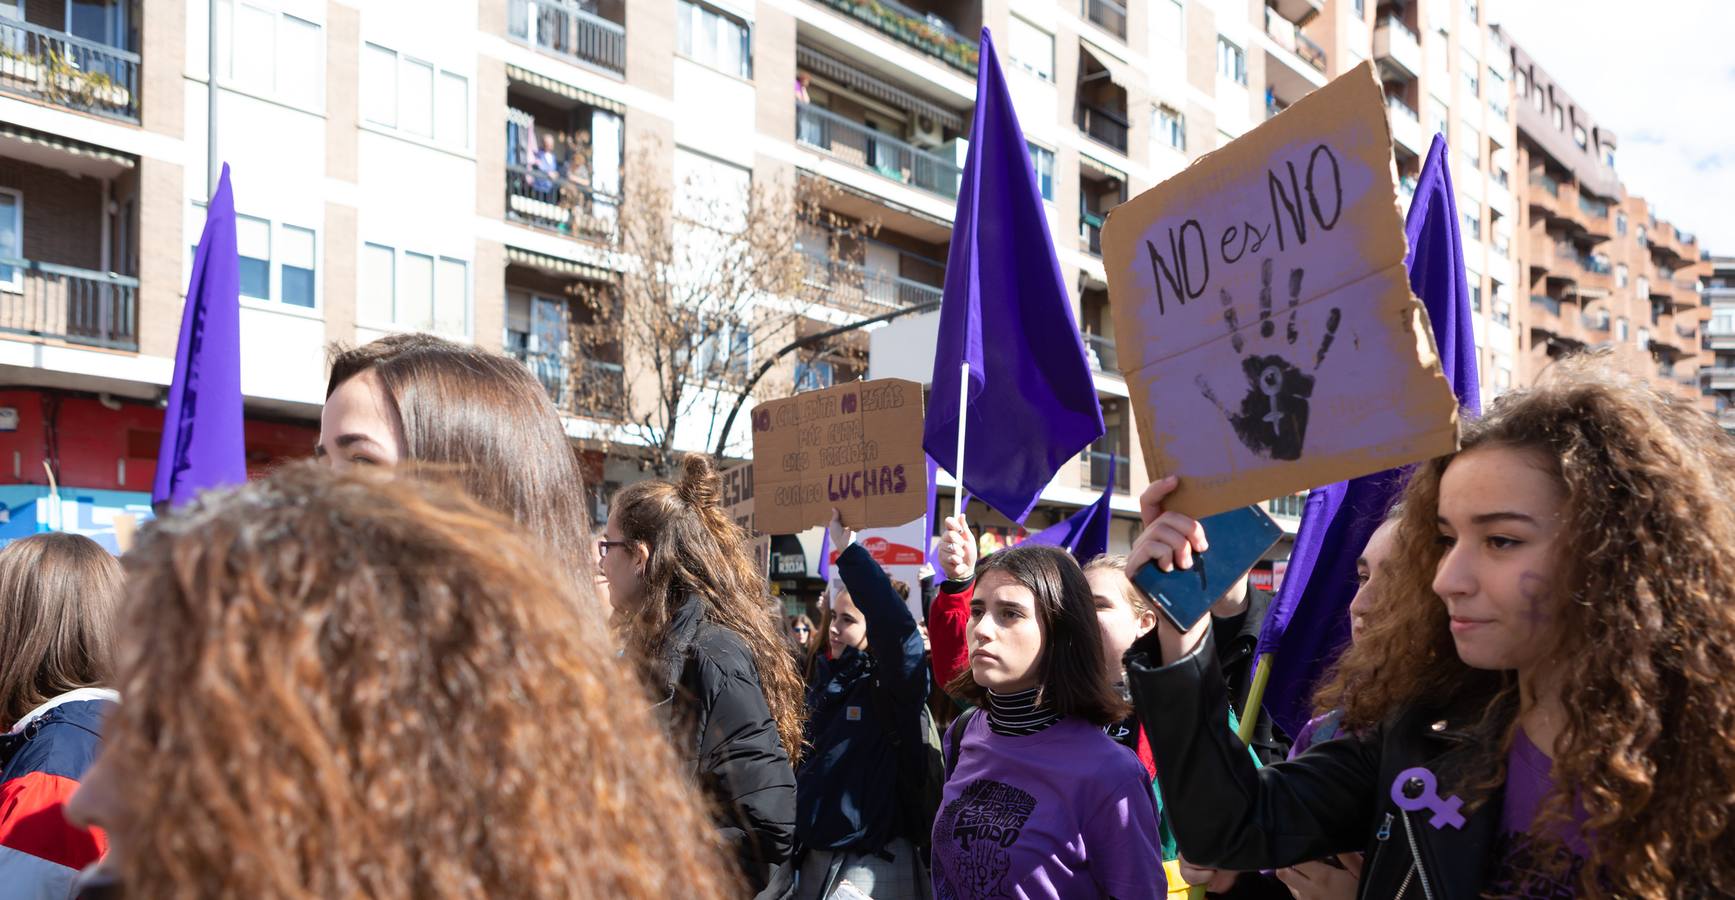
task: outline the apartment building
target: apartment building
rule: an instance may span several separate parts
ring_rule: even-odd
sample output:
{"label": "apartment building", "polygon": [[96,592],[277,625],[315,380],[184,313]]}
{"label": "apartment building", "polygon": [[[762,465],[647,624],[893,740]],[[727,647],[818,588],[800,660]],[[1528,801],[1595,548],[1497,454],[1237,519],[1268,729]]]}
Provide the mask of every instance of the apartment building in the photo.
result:
{"label": "apartment building", "polygon": [[1701,384],[1723,429],[1735,434],[1735,256],[1711,256],[1706,262],[1702,275],[1703,295],[1709,316],[1703,323]]}
{"label": "apartment building", "polygon": [[1705,318],[1699,281],[1709,268],[1694,236],[1662,219],[1645,199],[1627,192],[1616,170],[1618,139],[1613,130],[1595,120],[1521,46],[1510,47],[1519,138],[1517,164],[1521,175],[1518,232],[1523,238],[1518,249],[1529,300],[1520,307],[1518,335],[1522,383],[1532,383],[1556,358],[1589,347],[1610,347],[1624,366],[1683,397],[1700,396],[1701,326]]}

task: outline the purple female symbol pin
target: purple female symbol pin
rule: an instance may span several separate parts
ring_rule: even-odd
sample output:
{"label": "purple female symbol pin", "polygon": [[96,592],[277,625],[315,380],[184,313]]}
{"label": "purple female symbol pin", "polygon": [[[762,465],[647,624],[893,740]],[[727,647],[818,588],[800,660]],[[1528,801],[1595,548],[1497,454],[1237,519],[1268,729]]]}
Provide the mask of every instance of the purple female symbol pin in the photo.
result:
{"label": "purple female symbol pin", "polygon": [[1454,795],[1442,799],[1437,792],[1437,782],[1433,773],[1427,767],[1414,767],[1400,772],[1392,785],[1391,798],[1400,809],[1407,811],[1431,810],[1433,814],[1428,824],[1437,829],[1449,825],[1454,828],[1463,828],[1466,819],[1459,811],[1462,806],[1462,800]]}

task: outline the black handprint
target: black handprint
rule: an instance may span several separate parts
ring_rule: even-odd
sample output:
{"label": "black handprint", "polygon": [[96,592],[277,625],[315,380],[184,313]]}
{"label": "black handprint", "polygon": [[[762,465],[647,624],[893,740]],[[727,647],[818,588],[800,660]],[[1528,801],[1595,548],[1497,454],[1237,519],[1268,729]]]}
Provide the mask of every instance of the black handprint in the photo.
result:
{"label": "black handprint", "polygon": [[[1236,413],[1226,408],[1201,374],[1196,381],[1204,396],[1221,410],[1243,444],[1258,455],[1279,460],[1299,460],[1304,444],[1309,413],[1309,403],[1316,379],[1283,357],[1275,353],[1250,355],[1242,359],[1242,368],[1249,385]],[[1272,317],[1273,262],[1269,259],[1262,261],[1259,306],[1259,337],[1273,339],[1276,329]],[[1289,272],[1289,316],[1285,336],[1287,345],[1294,345],[1300,336],[1297,321],[1304,270],[1296,267]],[[1246,351],[1231,297],[1226,291],[1219,292],[1233,349],[1238,353]],[[1341,310],[1335,307],[1329,310],[1325,333],[1316,354],[1314,369],[1319,369],[1331,347],[1341,320]]]}

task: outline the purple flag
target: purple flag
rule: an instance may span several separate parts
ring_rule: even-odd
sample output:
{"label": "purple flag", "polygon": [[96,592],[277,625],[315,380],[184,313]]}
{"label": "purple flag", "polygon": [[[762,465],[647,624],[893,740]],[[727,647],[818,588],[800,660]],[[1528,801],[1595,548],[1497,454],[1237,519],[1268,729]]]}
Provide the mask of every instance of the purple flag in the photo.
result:
{"label": "purple flag", "polygon": [[[1309,719],[1311,698],[1319,679],[1348,642],[1348,605],[1356,590],[1356,560],[1404,486],[1408,469],[1394,469],[1314,489],[1308,495],[1285,579],[1263,625],[1257,654],[1274,653],[1265,705],[1276,723],[1292,735]],[[1467,415],[1481,411],[1473,330],[1453,186],[1447,167],[1448,153],[1444,136],[1435,135],[1404,224],[1410,251],[1405,261],[1412,290],[1426,308],[1446,379]]]}
{"label": "purple flag", "polygon": [[1082,565],[1107,551],[1112,515],[1111,503],[1115,484],[1115,460],[1110,455],[1107,482],[1099,499],[1058,523],[1028,537],[1025,542],[1059,547],[1068,551]]}
{"label": "purple flag", "polygon": [[181,506],[203,490],[246,481],[242,396],[240,382],[239,283],[236,223],[228,164],[224,165],[217,190],[208,206],[205,226],[196,250],[175,359],[152,494],[153,503]]}
{"label": "purple flag", "polygon": [[[1029,158],[988,29],[982,29],[976,107],[948,257],[936,355],[923,441],[927,454],[956,476],[959,415],[968,415],[963,479],[965,488],[1014,521],[1022,522],[1059,469],[1105,432],[1101,411]],[[968,410],[959,410],[960,368],[966,361],[970,368]]]}
{"label": "purple flag", "polygon": [[829,525],[824,529],[817,567],[818,578],[823,582],[829,582],[831,565],[830,558],[831,542]]}

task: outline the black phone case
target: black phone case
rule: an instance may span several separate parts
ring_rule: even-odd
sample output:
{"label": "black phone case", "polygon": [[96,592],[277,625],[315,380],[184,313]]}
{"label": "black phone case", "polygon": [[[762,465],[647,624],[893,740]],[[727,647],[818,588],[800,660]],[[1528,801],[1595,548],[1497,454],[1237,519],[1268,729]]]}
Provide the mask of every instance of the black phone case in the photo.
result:
{"label": "black phone case", "polygon": [[1240,578],[1248,573],[1281,537],[1282,529],[1259,506],[1249,506],[1201,519],[1210,548],[1207,552],[1194,554],[1193,568],[1164,572],[1148,561],[1134,573],[1132,581],[1153,599],[1159,610],[1183,631],[1190,629]]}

